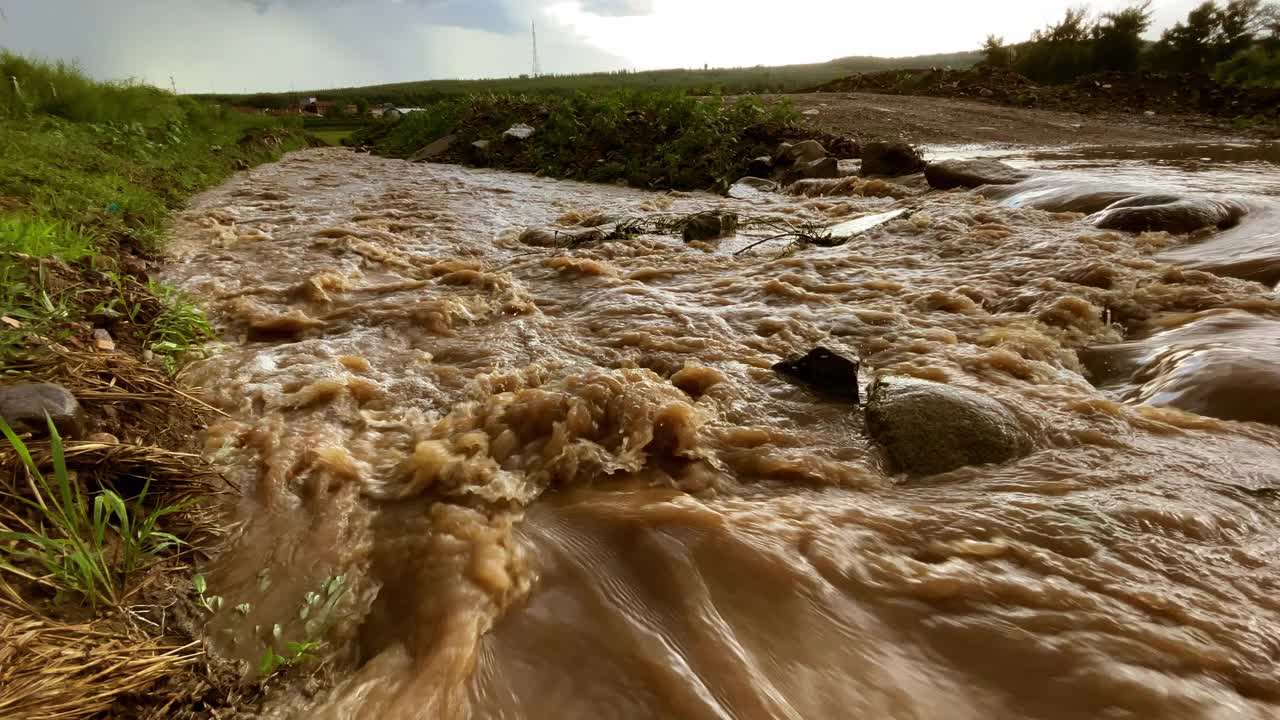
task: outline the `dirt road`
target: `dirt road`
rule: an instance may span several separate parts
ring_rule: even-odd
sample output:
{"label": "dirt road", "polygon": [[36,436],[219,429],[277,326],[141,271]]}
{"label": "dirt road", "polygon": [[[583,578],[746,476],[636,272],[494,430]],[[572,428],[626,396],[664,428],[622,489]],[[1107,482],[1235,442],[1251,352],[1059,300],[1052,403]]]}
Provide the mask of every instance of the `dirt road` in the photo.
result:
{"label": "dirt road", "polygon": [[1073,113],[1008,107],[973,101],[930,97],[885,95],[864,93],[814,93],[780,96],[791,100],[810,122],[827,131],[863,138],[903,139],[915,143],[945,144],[966,143],[1032,145],[1097,144],[1146,144],[1176,141],[1222,140],[1230,135],[1206,119],[1194,116],[1140,116],[1118,113],[1084,115]]}

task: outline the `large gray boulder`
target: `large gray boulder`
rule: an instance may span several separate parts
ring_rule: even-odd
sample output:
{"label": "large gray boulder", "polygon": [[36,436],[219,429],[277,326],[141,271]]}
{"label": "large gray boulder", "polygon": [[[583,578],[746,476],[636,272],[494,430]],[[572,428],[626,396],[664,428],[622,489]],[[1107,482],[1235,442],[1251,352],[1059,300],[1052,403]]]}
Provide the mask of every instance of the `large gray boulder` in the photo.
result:
{"label": "large gray boulder", "polygon": [[1174,234],[1183,234],[1210,227],[1224,229],[1234,226],[1249,210],[1243,205],[1234,201],[1161,194],[1151,194],[1131,197],[1114,203],[1086,219],[1098,228],[1133,232],[1162,231]]}
{"label": "large gray boulder", "polygon": [[791,146],[782,155],[781,165],[801,165],[825,158],[829,155],[822,144],[815,140],[805,140]]}
{"label": "large gray boulder", "polygon": [[69,440],[84,436],[86,420],[82,408],[72,393],[62,386],[49,383],[19,383],[0,387],[0,416],[18,433],[29,433],[39,436],[48,435],[46,415],[53,420],[60,436]]}
{"label": "large gray boulder", "polygon": [[924,169],[925,163],[919,150],[908,143],[897,141],[875,141],[862,146],[862,161],[861,172],[863,176],[881,176],[894,177],[916,173]]}
{"label": "large gray boulder", "polygon": [[925,169],[926,179],[933,188],[941,190],[948,190],[961,187],[966,188],[974,188],[986,185],[1009,185],[1018,183],[1028,178],[1028,174],[996,160],[984,159],[970,160],[950,159],[929,163]]}
{"label": "large gray boulder", "polygon": [[871,386],[866,412],[868,433],[884,448],[895,471],[919,476],[943,473],[963,466],[1001,463],[1023,456],[1030,451],[1032,443],[1015,416],[999,402],[973,391],[949,385],[906,377],[881,377]]}

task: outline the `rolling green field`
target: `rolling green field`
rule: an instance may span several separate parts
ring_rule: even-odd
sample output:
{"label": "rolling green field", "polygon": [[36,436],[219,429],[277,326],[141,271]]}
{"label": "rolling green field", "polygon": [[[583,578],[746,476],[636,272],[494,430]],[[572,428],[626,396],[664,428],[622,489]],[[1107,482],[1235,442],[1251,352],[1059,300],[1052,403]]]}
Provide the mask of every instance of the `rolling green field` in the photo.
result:
{"label": "rolling green field", "polygon": [[848,57],[824,63],[770,67],[720,68],[701,70],[680,69],[637,72],[623,72],[475,80],[436,80],[358,87],[313,90],[295,93],[273,93],[249,95],[219,95],[201,96],[218,102],[263,107],[283,107],[294,104],[298,96],[313,96],[323,100],[365,100],[372,104],[419,105],[448,97],[485,93],[520,94],[563,94],[578,91],[618,90],[674,90],[696,95],[792,92],[806,89],[850,74],[895,69],[942,67],[962,68],[971,66],[981,59],[981,53],[974,51],[900,58]]}

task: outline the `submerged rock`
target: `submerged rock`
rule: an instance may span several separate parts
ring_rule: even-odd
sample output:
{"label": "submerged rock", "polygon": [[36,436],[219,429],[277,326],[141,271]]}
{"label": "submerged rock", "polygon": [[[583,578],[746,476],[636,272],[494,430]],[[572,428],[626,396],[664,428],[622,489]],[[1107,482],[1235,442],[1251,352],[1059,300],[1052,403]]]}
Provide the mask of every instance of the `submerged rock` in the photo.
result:
{"label": "submerged rock", "polygon": [[728,196],[737,199],[746,199],[756,197],[762,194],[776,192],[781,188],[778,183],[767,179],[756,177],[743,177],[728,189]]}
{"label": "submerged rock", "polygon": [[1229,201],[1161,194],[1150,194],[1127,198],[1114,203],[1103,210],[1089,217],[1088,221],[1100,228],[1132,232],[1162,231],[1174,234],[1183,234],[1210,227],[1224,229],[1234,226],[1249,210],[1241,204]]}
{"label": "submerged rock", "polygon": [[876,175],[894,177],[920,172],[926,166],[919,150],[908,143],[896,141],[891,142],[877,141],[865,144],[862,148],[862,161],[861,172],[863,176]]}
{"label": "submerged rock", "polygon": [[692,217],[685,226],[683,232],[683,241],[688,242],[717,239],[734,234],[737,230],[739,219],[736,213],[711,211],[697,214]]}
{"label": "submerged rock", "polygon": [[17,433],[31,433],[37,436],[48,435],[46,413],[53,422],[60,436],[66,439],[78,438],[84,434],[85,418],[82,408],[72,393],[63,386],[49,383],[21,383],[0,388],[0,415]]}
{"label": "submerged rock", "polygon": [[775,371],[791,379],[808,385],[818,393],[850,400],[855,403],[859,402],[858,372],[859,364],[857,360],[851,360],[819,345],[801,358],[780,362],[772,366]]}
{"label": "submerged rock", "polygon": [[998,402],[971,390],[908,377],[882,377],[870,389],[866,412],[868,432],[886,451],[894,470],[912,475],[931,475],[947,472],[963,466],[1005,462],[1026,455],[1031,450],[1031,441],[1013,414]]}
{"label": "submerged rock", "polygon": [[456,139],[455,135],[450,134],[440,138],[418,150],[409,156],[407,160],[411,162],[423,162],[437,157],[443,154],[449,150]]}
{"label": "submerged rock", "polygon": [[969,160],[951,159],[929,163],[925,169],[926,179],[934,189],[947,190],[960,187],[973,188],[985,185],[1012,185],[1024,180],[1030,175],[1001,162],[987,159]]}

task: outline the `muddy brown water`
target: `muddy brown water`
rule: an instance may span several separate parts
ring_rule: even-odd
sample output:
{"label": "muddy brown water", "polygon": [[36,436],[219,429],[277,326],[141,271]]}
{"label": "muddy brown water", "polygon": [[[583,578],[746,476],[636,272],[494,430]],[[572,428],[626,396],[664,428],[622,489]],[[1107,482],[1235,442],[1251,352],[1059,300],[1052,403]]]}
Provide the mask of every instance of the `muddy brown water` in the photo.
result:
{"label": "muddy brown water", "polygon": [[[1247,416],[1196,414],[1276,397],[1280,302],[1270,286],[1166,262],[1221,238],[1099,232],[1073,213],[1047,212],[966,193],[800,198],[759,194],[748,200],[649,192],[448,166],[413,164],[321,148],[245,174],[199,199],[174,228],[175,257],[166,277],[200,298],[223,332],[224,346],[185,378],[230,416],[210,429],[206,448],[238,486],[235,539],[209,570],[209,591],[226,599],[208,625],[210,652],[257,668],[267,647],[289,656],[289,643],[320,642],[332,665],[332,688],[278,698],[267,716],[310,718],[1268,718],[1280,716],[1280,505],[1280,430],[1274,408]],[[819,344],[863,359],[863,376],[910,375],[979,390],[1016,414],[1038,450],[1019,461],[910,480],[889,473],[856,408],[790,384],[769,367]],[[724,208],[751,217],[834,224],[906,206],[910,211],[838,247],[785,248],[785,239],[734,255],[768,230],[694,246],[656,234],[557,250],[547,240],[605,220]],[[1243,374],[1220,352],[1223,347],[1251,357]],[[1148,180],[1173,183],[1179,174],[1150,170]]]}

